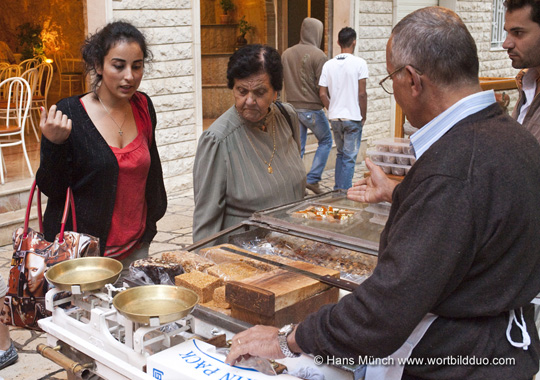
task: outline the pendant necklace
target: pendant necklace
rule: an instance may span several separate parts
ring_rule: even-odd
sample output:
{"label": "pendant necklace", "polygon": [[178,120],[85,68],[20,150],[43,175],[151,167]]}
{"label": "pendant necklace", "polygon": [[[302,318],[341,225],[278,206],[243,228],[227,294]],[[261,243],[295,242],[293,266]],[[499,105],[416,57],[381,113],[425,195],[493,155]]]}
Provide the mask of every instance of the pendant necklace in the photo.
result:
{"label": "pendant necklace", "polygon": [[100,98],[96,92],[96,96],[109,117],[119,129],[118,134],[119,132],[120,137],[123,137],[123,132],[122,128],[125,122],[126,118],[126,112],[124,112],[124,119],[121,125],[118,124],[113,117]]}
{"label": "pendant necklace", "polygon": [[272,124],[272,128],[273,146],[273,150],[269,161],[268,162],[266,161],[255,147],[250,137],[249,138],[249,134],[246,130],[246,135],[250,144],[257,155],[267,166],[267,170],[269,174],[273,174],[272,162],[275,155],[276,149],[277,151],[276,144],[276,139],[275,132],[276,128],[273,122]]}

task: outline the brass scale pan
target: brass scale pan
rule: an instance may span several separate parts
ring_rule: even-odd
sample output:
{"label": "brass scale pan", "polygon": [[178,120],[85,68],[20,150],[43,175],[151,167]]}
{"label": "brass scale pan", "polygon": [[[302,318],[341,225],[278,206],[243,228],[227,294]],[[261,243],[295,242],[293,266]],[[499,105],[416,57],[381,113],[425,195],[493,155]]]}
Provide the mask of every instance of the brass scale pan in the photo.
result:
{"label": "brass scale pan", "polygon": [[[198,297],[196,293],[186,288],[169,285],[146,285],[127,289],[117,294],[113,299],[113,305],[121,314],[130,320],[141,323],[148,323],[152,325],[169,323],[182,318],[189,314],[198,301]],[[109,283],[115,283],[124,267],[118,260],[104,257],[86,257],[64,261],[57,264],[48,269],[46,273],[47,280],[60,290],[71,291],[74,286],[79,286],[81,292],[97,290]]]}

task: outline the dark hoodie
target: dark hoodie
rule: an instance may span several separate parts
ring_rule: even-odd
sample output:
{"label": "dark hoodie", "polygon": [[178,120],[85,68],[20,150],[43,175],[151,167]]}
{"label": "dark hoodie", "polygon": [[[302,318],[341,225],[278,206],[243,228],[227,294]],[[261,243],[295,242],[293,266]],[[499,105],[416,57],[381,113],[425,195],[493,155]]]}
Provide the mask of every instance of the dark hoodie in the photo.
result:
{"label": "dark hoodie", "polygon": [[313,18],[304,18],[301,28],[301,37],[299,43],[287,49],[282,55],[282,60],[284,68],[284,82],[286,101],[298,109],[320,110],[324,107],[319,97],[319,89],[318,84],[323,65],[328,59],[325,53],[319,48],[323,35],[324,30],[322,22]]}

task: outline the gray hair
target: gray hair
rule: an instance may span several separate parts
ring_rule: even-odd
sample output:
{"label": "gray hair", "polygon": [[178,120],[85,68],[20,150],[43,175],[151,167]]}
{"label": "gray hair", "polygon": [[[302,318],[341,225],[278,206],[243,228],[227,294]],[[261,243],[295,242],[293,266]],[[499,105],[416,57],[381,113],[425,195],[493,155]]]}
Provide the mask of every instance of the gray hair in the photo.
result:
{"label": "gray hair", "polygon": [[420,8],[405,17],[393,28],[391,37],[391,62],[394,68],[398,68],[404,65],[410,65],[428,77],[435,83],[442,85],[473,84],[478,83],[479,61],[475,42],[462,20],[451,10],[441,7],[433,7]]}

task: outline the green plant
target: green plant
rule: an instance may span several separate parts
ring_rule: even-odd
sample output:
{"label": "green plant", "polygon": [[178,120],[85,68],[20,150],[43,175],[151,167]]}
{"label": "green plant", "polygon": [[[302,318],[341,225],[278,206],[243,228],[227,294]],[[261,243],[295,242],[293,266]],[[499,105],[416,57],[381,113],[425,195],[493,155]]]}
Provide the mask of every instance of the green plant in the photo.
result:
{"label": "green plant", "polygon": [[224,13],[225,14],[227,14],[229,10],[230,11],[235,9],[235,6],[232,0],[220,0],[220,5]]}
{"label": "green plant", "polygon": [[25,23],[17,27],[19,44],[21,48],[22,60],[27,59],[35,57],[33,56],[44,55],[43,42],[40,36],[42,31],[42,27],[35,24]]}
{"label": "green plant", "polygon": [[245,19],[245,14],[239,21],[239,31],[242,36],[245,36],[245,34],[253,30],[255,28],[246,20]]}

